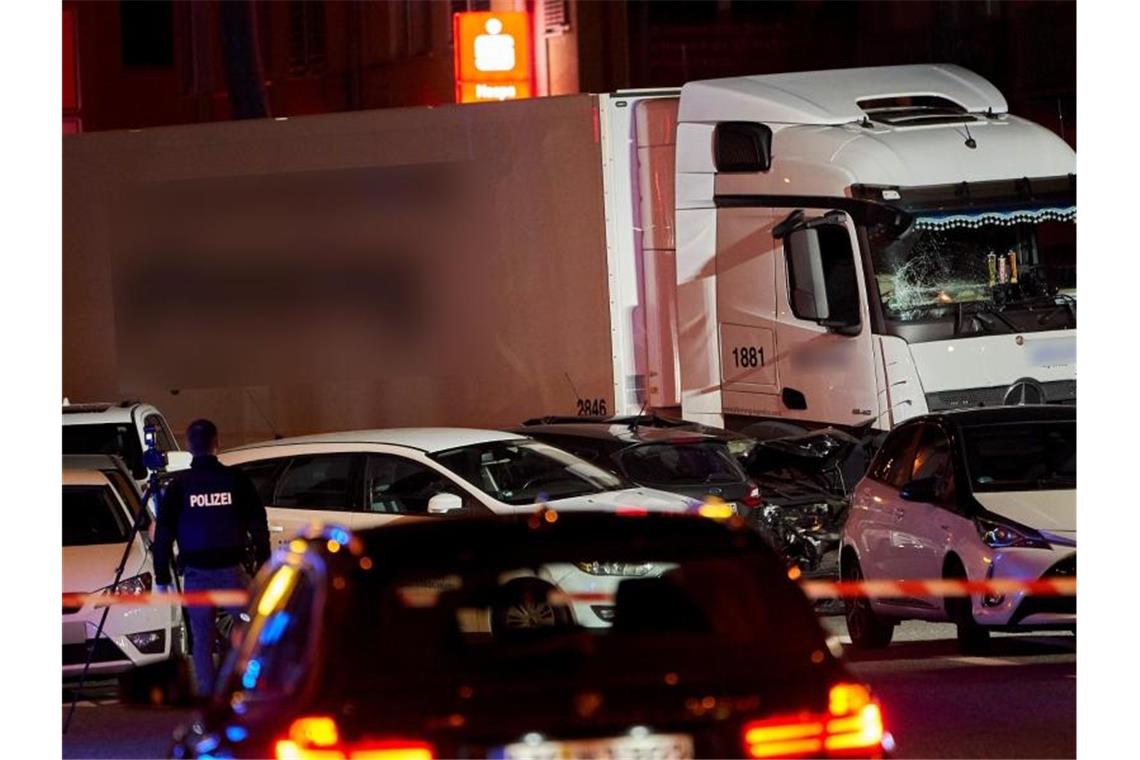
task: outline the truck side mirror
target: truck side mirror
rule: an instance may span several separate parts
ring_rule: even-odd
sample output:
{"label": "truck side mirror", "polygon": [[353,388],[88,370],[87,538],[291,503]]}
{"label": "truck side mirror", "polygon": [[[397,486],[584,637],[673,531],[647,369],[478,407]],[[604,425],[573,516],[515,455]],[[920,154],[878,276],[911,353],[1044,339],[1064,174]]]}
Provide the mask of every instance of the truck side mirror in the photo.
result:
{"label": "truck side mirror", "polygon": [[833,223],[810,224],[789,229],[783,236],[787,265],[790,303],[794,315],[801,319],[814,321],[842,334],[857,334],[860,325],[859,294],[853,253],[848,232],[845,226]]}
{"label": "truck side mirror", "polygon": [[438,493],[429,500],[427,508],[428,514],[444,514],[463,509],[463,504],[462,499],[458,496],[454,494],[443,492],[445,493]]}

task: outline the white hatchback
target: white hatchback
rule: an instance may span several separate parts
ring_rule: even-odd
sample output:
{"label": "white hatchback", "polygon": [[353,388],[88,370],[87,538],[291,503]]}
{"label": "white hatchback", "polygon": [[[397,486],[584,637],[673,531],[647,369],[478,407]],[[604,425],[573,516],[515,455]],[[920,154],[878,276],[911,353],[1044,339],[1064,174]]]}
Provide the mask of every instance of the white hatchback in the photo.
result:
{"label": "white hatchback", "polygon": [[[931,414],[905,422],[888,435],[865,476],[855,487],[841,545],[840,574],[846,580],[923,580],[927,579],[1026,580],[1076,576],[1076,407],[1009,406]],[[1036,596],[1021,592],[945,598],[928,594],[851,600],[847,605],[848,630],[854,646],[868,648],[887,646],[897,621],[911,619],[955,622],[962,650],[984,649],[990,630],[1072,629],[1076,627],[1075,597]]]}
{"label": "white hatchback", "polygon": [[[235,448],[219,455],[222,462],[238,468],[253,480],[266,507],[271,537],[276,547],[282,546],[313,522],[334,523],[354,530],[383,524],[407,516],[444,515],[448,513],[531,514],[540,503],[554,510],[685,512],[701,506],[697,500],[651,488],[633,487],[602,469],[560,449],[513,433],[463,428],[410,428],[343,432],[277,440]],[[623,577],[657,573],[656,568],[588,566],[543,569],[541,581],[567,593],[607,595]],[[545,603],[545,588],[520,578],[520,602],[502,624],[521,627],[546,624],[558,610]],[[580,625],[606,625],[612,603],[579,603],[572,605]]]}
{"label": "white hatchback", "polygon": [[[141,509],[139,496],[127,470],[107,456],[65,456],[62,477],[62,523],[63,593],[90,594],[99,592],[142,593],[151,591],[154,579],[153,559],[145,532],[132,537],[124,571],[115,589],[111,589],[116,569],[126,550],[134,516]],[[137,667],[164,661],[185,650],[180,607],[173,605],[127,606],[113,605],[109,609],[101,637],[95,637],[104,608],[92,600],[82,604],[62,607],[62,667],[64,679],[79,677],[90,654],[90,675],[118,675]]]}

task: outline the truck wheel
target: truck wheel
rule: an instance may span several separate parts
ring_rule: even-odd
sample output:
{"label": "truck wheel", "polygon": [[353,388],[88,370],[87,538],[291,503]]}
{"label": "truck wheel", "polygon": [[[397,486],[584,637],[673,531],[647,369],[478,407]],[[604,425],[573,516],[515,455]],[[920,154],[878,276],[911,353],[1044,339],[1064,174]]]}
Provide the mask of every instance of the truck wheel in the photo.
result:
{"label": "truck wheel", "polygon": [[[890,644],[895,626],[894,622],[883,618],[874,613],[866,596],[845,599],[845,617],[848,633],[855,648],[862,650],[868,650],[885,648]],[[864,576],[857,560],[852,556],[849,564],[844,562],[844,580],[853,581],[862,581]]]}
{"label": "truck wheel", "polygon": [[[973,617],[971,598],[967,597],[947,597],[945,604],[949,618],[956,625],[958,650],[964,654],[984,654],[988,652],[990,640],[990,631],[976,623]],[[967,575],[960,561],[952,557],[947,563],[943,577],[947,579],[966,579]]]}

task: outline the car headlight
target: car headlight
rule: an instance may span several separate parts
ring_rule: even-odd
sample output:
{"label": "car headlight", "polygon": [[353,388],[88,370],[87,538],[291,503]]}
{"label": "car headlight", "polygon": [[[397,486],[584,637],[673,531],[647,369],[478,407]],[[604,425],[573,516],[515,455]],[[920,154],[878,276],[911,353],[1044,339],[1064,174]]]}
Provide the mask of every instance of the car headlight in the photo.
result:
{"label": "car headlight", "polygon": [[128,595],[137,595],[150,592],[153,585],[153,577],[148,571],[137,576],[125,579],[112,586],[105,587],[99,591],[105,593]]}
{"label": "car headlight", "polygon": [[583,562],[575,563],[578,568],[584,572],[593,575],[639,577],[649,574],[653,569],[653,565],[649,563],[636,563],[602,562],[595,561],[593,562]]}
{"label": "car headlight", "polygon": [[975,524],[982,541],[988,546],[995,548],[1021,547],[1050,549],[1051,545],[1037,532],[1023,526],[1018,526],[988,518],[976,517]]}

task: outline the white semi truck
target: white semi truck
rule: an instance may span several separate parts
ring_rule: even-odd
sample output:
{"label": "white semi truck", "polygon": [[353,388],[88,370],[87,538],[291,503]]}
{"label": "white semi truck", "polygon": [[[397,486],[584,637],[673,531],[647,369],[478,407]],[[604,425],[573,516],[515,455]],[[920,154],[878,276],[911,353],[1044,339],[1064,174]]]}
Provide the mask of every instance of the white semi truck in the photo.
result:
{"label": "white semi truck", "polygon": [[504,103],[390,110],[93,134],[64,140],[64,391],[74,397],[142,395],[162,405],[176,426],[204,413],[217,418],[230,443],[312,431],[414,424],[506,425],[540,415],[613,415],[652,410],[735,429],[835,426],[866,435],[928,410],[1022,402],[1075,403],[1075,153],[1051,131],[1008,113],[1005,98],[985,79],[954,65],[914,65],[694,81],[677,90],[570,96]]}

